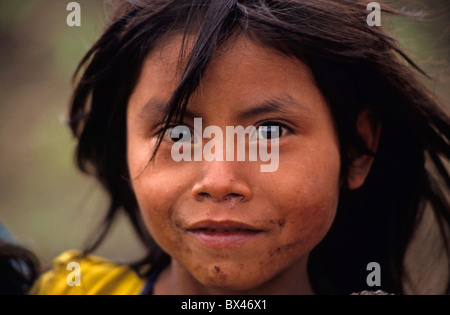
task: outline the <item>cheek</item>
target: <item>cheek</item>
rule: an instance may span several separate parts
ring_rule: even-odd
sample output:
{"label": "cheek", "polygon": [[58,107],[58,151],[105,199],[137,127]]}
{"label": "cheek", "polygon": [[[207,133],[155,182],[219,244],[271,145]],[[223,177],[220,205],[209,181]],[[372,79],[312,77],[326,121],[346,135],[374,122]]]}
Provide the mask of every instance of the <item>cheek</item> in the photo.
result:
{"label": "cheek", "polygon": [[[181,195],[180,182],[172,180],[176,176],[168,176],[152,172],[152,168],[150,166],[142,175],[142,180],[134,180],[133,186],[140,211],[147,229],[155,242],[163,249],[172,255],[176,256],[182,251],[186,256],[189,252],[183,241],[183,236],[179,228],[179,221],[176,216],[176,211],[173,210],[178,207],[177,198]],[[148,173],[152,173],[149,177]]]}
{"label": "cheek", "polygon": [[329,230],[332,224],[336,214],[338,199],[337,194],[329,195],[325,194],[325,196],[317,193],[316,195],[309,194],[297,197],[297,206],[293,206],[292,210],[289,215],[286,226],[286,237],[289,241],[286,243],[293,243],[297,242],[303,245],[311,251],[325,236]]}
{"label": "cheek", "polygon": [[[176,237],[172,225],[175,224],[171,219],[177,198],[181,193],[183,183],[181,179],[186,178],[179,176],[181,170],[171,167],[170,153],[163,150],[158,151],[155,161],[150,162],[153,147],[151,143],[146,145],[137,143],[130,141],[128,145],[128,164],[132,181],[131,184],[137,200],[140,211],[147,228],[157,243],[164,242],[165,239],[173,239]],[[163,172],[157,170],[165,170]]]}
{"label": "cheek", "polygon": [[279,196],[277,208],[282,210],[282,220],[286,223],[284,227],[283,238],[283,242],[287,244],[300,243],[311,250],[327,233],[334,219],[339,200],[340,178],[340,156],[337,146],[332,146],[321,148],[316,146],[315,150],[310,151],[315,154],[308,154],[307,150],[303,150],[302,158],[292,159],[286,162],[282,171],[279,175],[283,180],[284,184],[280,190],[276,192]]}
{"label": "cheek", "polygon": [[[147,176],[143,175],[149,171],[145,171],[140,178],[133,180],[133,187],[141,214],[149,231],[153,235],[159,235],[161,230],[164,231],[169,222],[171,205],[166,198],[163,198],[164,190],[160,188],[168,186],[156,186],[157,180],[152,181],[148,180]],[[163,183],[159,182],[163,185],[168,185]]]}

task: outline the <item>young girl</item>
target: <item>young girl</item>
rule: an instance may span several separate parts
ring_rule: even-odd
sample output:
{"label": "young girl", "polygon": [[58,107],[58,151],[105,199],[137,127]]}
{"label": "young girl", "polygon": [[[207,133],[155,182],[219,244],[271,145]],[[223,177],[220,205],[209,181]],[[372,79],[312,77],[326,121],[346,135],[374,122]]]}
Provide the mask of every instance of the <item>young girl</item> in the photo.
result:
{"label": "young girl", "polygon": [[[78,165],[84,172],[94,175],[108,191],[111,201],[103,229],[85,252],[68,251],[55,260],[55,269],[44,274],[34,287],[33,293],[48,294],[349,294],[366,290],[381,290],[391,293],[422,293],[428,289],[423,277],[440,279],[427,293],[449,293],[448,268],[450,212],[446,194],[450,186],[450,178],[444,164],[450,156],[450,121],[437,102],[416,77],[414,71],[424,74],[400,49],[397,42],[377,26],[367,25],[367,1],[305,0],[119,0],[110,25],[83,59],[77,72],[81,73],[71,102],[70,121],[72,130],[79,140],[77,152]],[[248,134],[247,145],[266,145],[272,150],[278,149],[278,166],[273,172],[261,172],[263,161],[212,159],[174,160],[174,145],[184,138],[183,149],[205,145],[207,126],[215,126],[224,131],[231,126],[254,126],[255,134]],[[131,266],[119,265],[89,254],[102,242],[118,211],[125,211],[148,250],[147,258]],[[432,226],[425,234],[437,231],[436,237],[426,244],[419,232],[428,221]],[[436,257],[411,257],[410,251],[427,255],[431,243],[441,250]],[[224,155],[235,138],[218,144],[211,153]],[[200,117],[203,126],[199,133],[194,124]],[[79,269],[67,269],[70,262],[78,263]],[[400,12],[383,7],[383,14]],[[72,277],[71,272],[78,271],[82,278]],[[416,267],[424,260],[427,268]]]}

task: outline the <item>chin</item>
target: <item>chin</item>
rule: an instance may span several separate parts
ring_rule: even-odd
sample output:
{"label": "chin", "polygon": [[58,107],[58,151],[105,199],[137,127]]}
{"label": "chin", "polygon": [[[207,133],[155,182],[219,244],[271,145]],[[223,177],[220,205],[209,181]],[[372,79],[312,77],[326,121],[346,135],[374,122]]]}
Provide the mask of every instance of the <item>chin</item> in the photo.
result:
{"label": "chin", "polygon": [[202,271],[196,278],[203,286],[217,290],[232,293],[243,293],[246,291],[250,291],[260,286],[264,280],[261,274],[254,271],[246,270],[245,268],[241,267],[237,270],[233,268],[227,268],[222,265],[213,265]]}

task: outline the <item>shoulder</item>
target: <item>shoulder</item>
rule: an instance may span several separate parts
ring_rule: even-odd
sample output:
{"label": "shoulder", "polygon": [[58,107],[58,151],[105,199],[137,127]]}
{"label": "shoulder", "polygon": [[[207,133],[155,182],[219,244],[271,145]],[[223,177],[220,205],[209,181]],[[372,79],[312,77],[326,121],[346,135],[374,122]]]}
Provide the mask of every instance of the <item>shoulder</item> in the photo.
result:
{"label": "shoulder", "polygon": [[30,294],[61,295],[69,294],[80,295],[130,295],[139,294],[146,280],[140,277],[127,265],[121,265],[102,258],[90,255],[84,256],[80,251],[72,250],[63,253],[54,260],[52,269],[44,273],[36,282],[30,292]]}

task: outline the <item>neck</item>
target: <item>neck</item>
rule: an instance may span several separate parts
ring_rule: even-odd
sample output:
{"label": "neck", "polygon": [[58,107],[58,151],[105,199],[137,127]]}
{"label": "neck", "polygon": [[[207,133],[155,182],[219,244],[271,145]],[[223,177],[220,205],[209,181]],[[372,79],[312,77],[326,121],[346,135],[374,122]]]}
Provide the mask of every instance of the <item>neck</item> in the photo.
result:
{"label": "neck", "polygon": [[176,261],[172,260],[171,264],[162,272],[155,284],[154,292],[157,296],[158,294],[167,295],[309,295],[314,294],[309,279],[307,272],[307,257],[302,259],[277,275],[259,286],[248,290],[240,291],[229,290],[221,288],[205,286],[199,282],[180,264]]}

